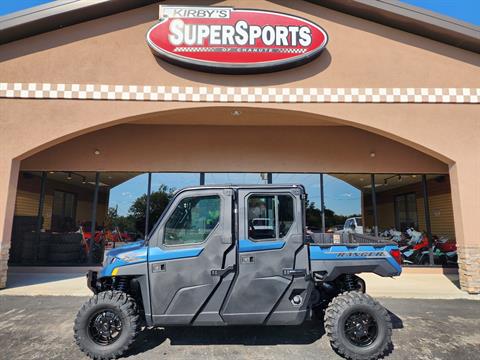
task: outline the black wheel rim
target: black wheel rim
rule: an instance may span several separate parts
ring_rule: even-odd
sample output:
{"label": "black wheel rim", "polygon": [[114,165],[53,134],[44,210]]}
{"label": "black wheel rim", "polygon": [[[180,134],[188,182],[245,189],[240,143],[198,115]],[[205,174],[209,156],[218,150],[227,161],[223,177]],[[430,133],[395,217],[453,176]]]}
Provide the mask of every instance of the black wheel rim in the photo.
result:
{"label": "black wheel rim", "polygon": [[94,314],[91,318],[88,325],[88,332],[90,337],[96,344],[104,346],[110,345],[117,341],[120,336],[122,332],[123,326],[121,319],[118,314],[112,310],[103,310]]}
{"label": "black wheel rim", "polygon": [[356,311],[358,312],[354,312],[348,316],[345,322],[344,329],[345,335],[348,341],[354,345],[360,347],[365,347],[370,345],[374,342],[377,337],[378,333],[378,326],[376,321],[374,317],[367,312]]}

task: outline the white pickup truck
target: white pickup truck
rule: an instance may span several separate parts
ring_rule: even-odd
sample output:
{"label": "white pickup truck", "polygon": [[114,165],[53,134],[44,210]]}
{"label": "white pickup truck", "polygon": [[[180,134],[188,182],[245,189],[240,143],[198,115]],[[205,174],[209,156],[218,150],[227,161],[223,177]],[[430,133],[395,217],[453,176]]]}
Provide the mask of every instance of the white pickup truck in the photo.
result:
{"label": "white pickup truck", "polygon": [[359,234],[363,234],[363,227],[362,218],[360,217],[351,217],[353,218],[348,218],[345,222],[344,227],[342,232],[355,233]]}

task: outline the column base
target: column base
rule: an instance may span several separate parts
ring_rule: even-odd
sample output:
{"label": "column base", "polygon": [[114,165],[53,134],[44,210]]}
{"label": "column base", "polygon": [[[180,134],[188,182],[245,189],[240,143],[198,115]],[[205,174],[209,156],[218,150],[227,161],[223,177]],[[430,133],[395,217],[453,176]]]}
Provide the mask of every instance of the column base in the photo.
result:
{"label": "column base", "polygon": [[0,249],[0,289],[2,289],[6,287],[7,279],[8,263],[10,247],[8,246],[1,246]]}
{"label": "column base", "polygon": [[458,249],[458,254],[459,276],[461,289],[471,294],[480,294],[480,247],[462,247]]}

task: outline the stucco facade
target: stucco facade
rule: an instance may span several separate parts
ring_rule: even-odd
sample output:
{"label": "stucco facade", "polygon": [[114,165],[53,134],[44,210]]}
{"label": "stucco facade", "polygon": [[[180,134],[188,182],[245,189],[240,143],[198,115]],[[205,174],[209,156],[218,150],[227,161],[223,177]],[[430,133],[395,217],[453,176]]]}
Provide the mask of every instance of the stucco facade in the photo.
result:
{"label": "stucco facade", "polygon": [[[472,292],[480,292],[480,239],[477,228],[477,218],[480,213],[480,114],[478,103],[444,102],[442,97],[429,90],[435,101],[425,95],[417,101],[401,103],[382,98],[377,102],[348,101],[328,102],[318,98],[273,98],[253,96],[269,89],[287,89],[296,95],[298,89],[327,89],[341,95],[345,89],[372,90],[374,94],[391,93],[413,89],[443,89],[443,95],[455,88],[475,93],[480,86],[480,58],[478,54],[302,1],[237,1],[205,2],[205,4],[274,10],[305,17],[321,25],[330,35],[330,43],[318,59],[300,67],[280,72],[257,75],[223,75],[203,73],[167,64],[152,55],[145,41],[145,32],[157,21],[158,5],[152,5],[38,35],[0,46],[0,81],[11,86],[15,83],[38,84],[41,94],[0,98],[0,224],[1,248],[0,285],[4,287],[19,170],[150,171],[199,171],[376,172],[449,173],[462,288]],[[74,89],[73,99],[57,99],[49,92],[50,86],[60,89],[57,84],[73,84],[102,86],[121,84],[133,92],[128,86],[165,86],[173,94],[171,99],[144,101],[137,97],[85,99]],[[216,96],[230,91],[252,95],[231,99]],[[138,145],[131,147],[113,146],[126,138]],[[202,93],[196,100],[188,96],[191,91]]]}

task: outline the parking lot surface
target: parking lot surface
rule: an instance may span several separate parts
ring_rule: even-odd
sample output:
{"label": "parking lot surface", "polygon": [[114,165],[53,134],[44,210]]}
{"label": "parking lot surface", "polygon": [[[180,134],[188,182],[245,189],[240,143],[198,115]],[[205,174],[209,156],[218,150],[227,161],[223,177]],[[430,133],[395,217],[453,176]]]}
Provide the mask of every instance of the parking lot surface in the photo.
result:
{"label": "parking lot surface", "polygon": [[[321,323],[313,322],[299,327],[240,327],[147,329],[141,333],[135,345],[127,356],[128,359],[276,359],[340,359],[331,349]],[[380,299],[381,303],[390,311],[394,320],[393,349],[388,359],[478,359],[480,346],[480,302],[467,300],[430,300]],[[77,311],[86,297],[45,296],[0,296],[0,359],[86,359],[74,343],[72,325]]]}

